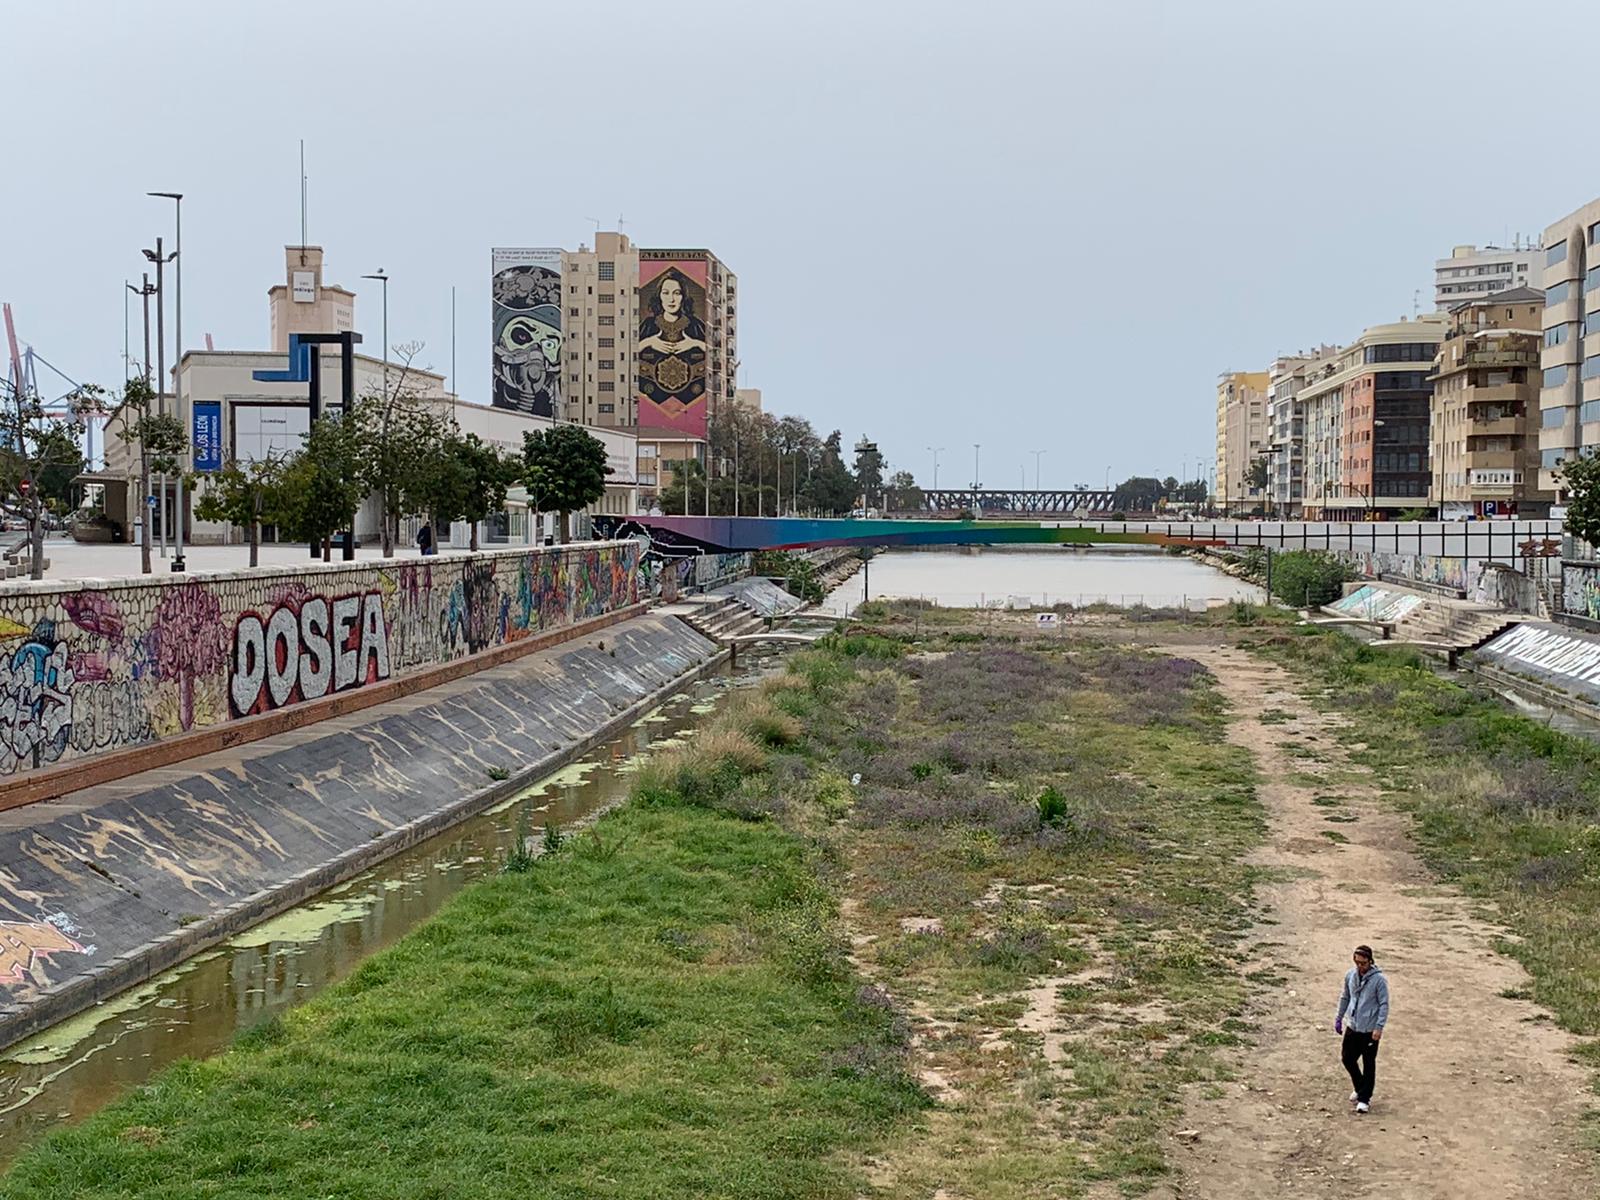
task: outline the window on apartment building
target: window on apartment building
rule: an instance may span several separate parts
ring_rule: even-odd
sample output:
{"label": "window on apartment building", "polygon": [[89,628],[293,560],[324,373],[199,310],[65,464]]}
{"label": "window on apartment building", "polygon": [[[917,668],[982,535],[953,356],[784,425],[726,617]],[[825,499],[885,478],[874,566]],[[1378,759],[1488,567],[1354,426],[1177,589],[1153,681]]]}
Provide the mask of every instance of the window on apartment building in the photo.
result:
{"label": "window on apartment building", "polygon": [[615,341],[614,337],[601,337],[597,339],[597,345],[602,349],[608,349],[613,348]]}
{"label": "window on apartment building", "polygon": [[580,382],[580,375],[577,373],[571,373],[569,377],[569,381],[575,384]]}
{"label": "window on apartment building", "polygon": [[613,414],[615,410],[615,403],[600,403],[597,407],[600,414]]}
{"label": "window on apartment building", "polygon": [[1581,378],[1585,380],[1600,378],[1600,355],[1584,359],[1580,374]]}
{"label": "window on apartment building", "polygon": [[598,363],[599,370],[615,370],[615,362],[611,359],[600,359]]}
{"label": "window on apartment building", "polygon": [[1546,449],[1541,452],[1541,467],[1545,469],[1552,469],[1559,466],[1564,460],[1569,451],[1562,449]]}
{"label": "window on apartment building", "polygon": [[608,315],[603,315],[598,320],[598,324],[603,327],[613,327],[615,324],[615,317]]}
{"label": "window on apartment building", "polygon": [[569,310],[569,316],[575,318],[580,315],[580,310],[576,307],[571,307]]}
{"label": "window on apartment building", "polygon": [[1549,328],[1544,331],[1544,345],[1550,348],[1564,343],[1568,340],[1570,333],[1570,323],[1563,323]]}
{"label": "window on apartment building", "polygon": [[1589,269],[1585,275],[1583,285],[1583,290],[1586,294],[1600,288],[1600,265]]}
{"label": "window on apartment building", "polygon": [[1567,243],[1564,238],[1547,249],[1546,256],[1546,266],[1552,266],[1565,261],[1567,254]]}
{"label": "window on apartment building", "polygon": [[[1586,423],[1600,420],[1600,401],[1589,401],[1580,406],[1579,413],[1579,421]],[[1564,413],[1565,410],[1556,410]],[[1557,421],[1558,426],[1562,423]]]}
{"label": "window on apartment building", "polygon": [[1568,281],[1564,281],[1546,290],[1545,297],[1546,306],[1556,305],[1564,302],[1570,297],[1570,289]]}
{"label": "window on apartment building", "polygon": [[613,281],[615,278],[615,265],[614,261],[600,261],[598,264],[598,279],[601,281]]}
{"label": "window on apartment building", "polygon": [[599,382],[598,389],[601,392],[615,392],[615,382],[607,380]]}
{"label": "window on apartment building", "polygon": [[600,293],[598,299],[601,304],[610,304],[614,303],[614,293]]}

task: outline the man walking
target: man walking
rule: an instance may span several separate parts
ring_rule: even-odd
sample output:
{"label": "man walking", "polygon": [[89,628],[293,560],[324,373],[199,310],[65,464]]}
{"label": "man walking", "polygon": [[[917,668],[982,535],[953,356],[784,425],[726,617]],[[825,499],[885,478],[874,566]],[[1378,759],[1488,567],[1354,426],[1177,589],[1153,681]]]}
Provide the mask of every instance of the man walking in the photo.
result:
{"label": "man walking", "polygon": [[1358,945],[1353,952],[1353,967],[1346,974],[1333,1031],[1343,1034],[1342,1061],[1352,1081],[1354,1089],[1350,1097],[1357,1114],[1369,1113],[1375,1082],[1376,1057],[1389,1010],[1389,992],[1386,979],[1375,963],[1371,946]]}

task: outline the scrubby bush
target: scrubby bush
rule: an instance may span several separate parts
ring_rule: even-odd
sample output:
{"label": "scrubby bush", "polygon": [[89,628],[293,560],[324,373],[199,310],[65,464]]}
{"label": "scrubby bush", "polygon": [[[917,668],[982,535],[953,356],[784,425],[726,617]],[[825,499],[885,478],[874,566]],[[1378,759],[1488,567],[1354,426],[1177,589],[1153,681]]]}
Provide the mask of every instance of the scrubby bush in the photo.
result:
{"label": "scrubby bush", "polygon": [[1272,591],[1288,604],[1313,608],[1332,603],[1341,596],[1344,583],[1355,577],[1349,564],[1327,554],[1313,551],[1288,551],[1274,556],[1272,563]]}

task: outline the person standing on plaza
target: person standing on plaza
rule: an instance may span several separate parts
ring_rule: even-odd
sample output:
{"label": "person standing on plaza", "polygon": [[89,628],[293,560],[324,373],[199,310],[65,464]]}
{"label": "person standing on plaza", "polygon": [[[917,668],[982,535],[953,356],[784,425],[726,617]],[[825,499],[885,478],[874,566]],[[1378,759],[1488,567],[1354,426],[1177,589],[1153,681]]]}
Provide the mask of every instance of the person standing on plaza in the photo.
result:
{"label": "person standing on plaza", "polygon": [[1346,973],[1333,1030],[1343,1035],[1341,1058],[1354,1086],[1350,1097],[1357,1114],[1369,1113],[1375,1084],[1376,1062],[1380,1041],[1388,1018],[1390,999],[1387,981],[1381,969],[1376,965],[1371,947],[1365,944],[1355,947],[1352,957],[1354,966]]}

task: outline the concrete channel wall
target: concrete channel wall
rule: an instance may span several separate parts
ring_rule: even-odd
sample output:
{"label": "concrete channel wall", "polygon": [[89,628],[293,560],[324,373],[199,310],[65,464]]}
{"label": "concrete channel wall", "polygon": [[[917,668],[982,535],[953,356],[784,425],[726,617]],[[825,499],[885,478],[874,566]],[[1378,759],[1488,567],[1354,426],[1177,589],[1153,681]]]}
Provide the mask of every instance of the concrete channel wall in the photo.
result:
{"label": "concrete channel wall", "polygon": [[638,600],[639,544],[632,540],[395,560],[97,581],[19,583],[0,587],[0,777],[32,774],[381,684],[626,608]]}
{"label": "concrete channel wall", "polygon": [[0,813],[0,1045],[10,1044],[147,978],[510,796],[641,714],[723,656],[715,645],[672,617],[640,616],[403,699],[60,798]]}

